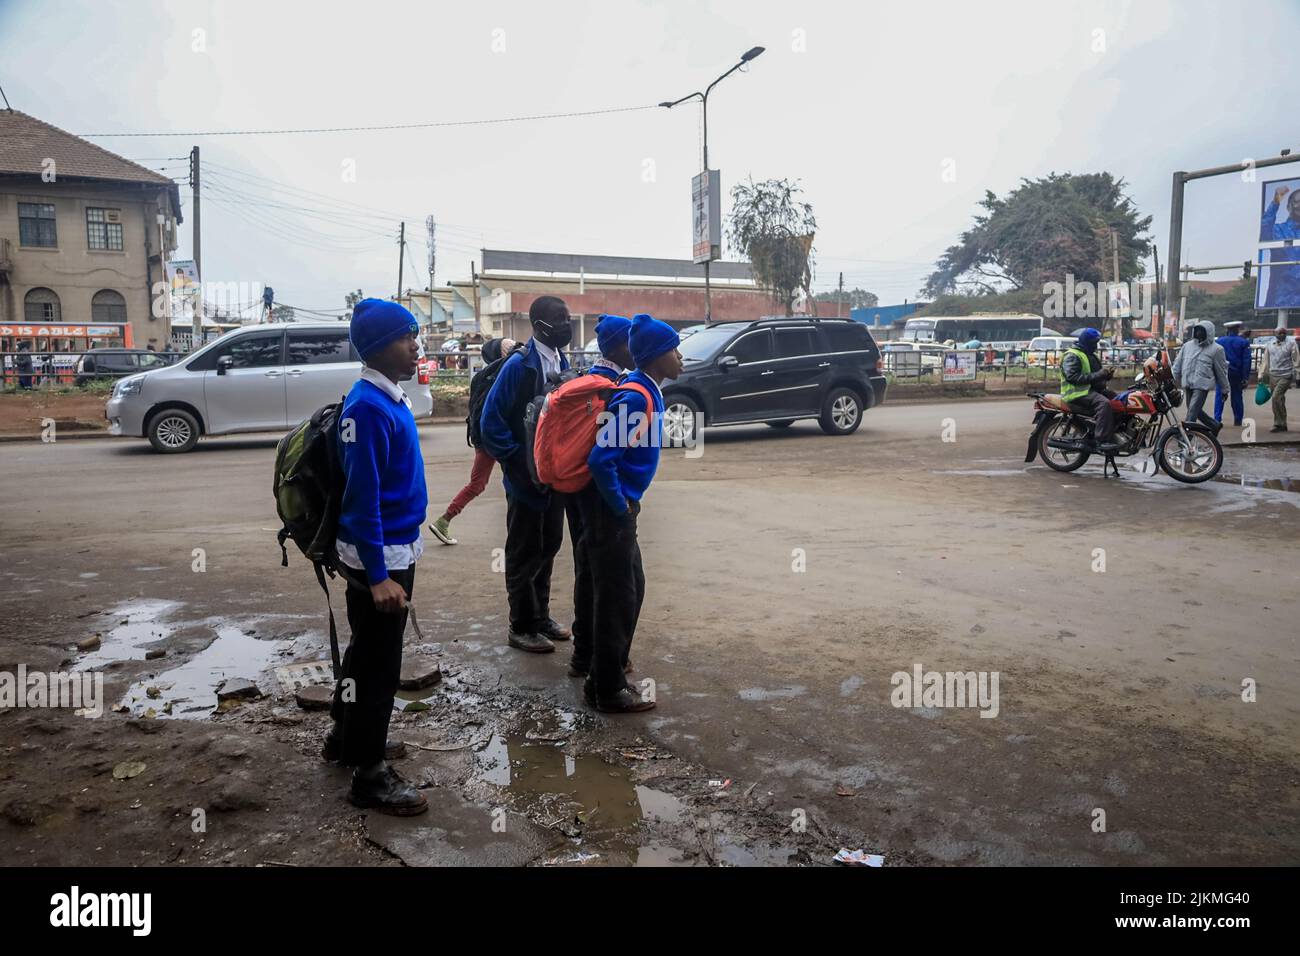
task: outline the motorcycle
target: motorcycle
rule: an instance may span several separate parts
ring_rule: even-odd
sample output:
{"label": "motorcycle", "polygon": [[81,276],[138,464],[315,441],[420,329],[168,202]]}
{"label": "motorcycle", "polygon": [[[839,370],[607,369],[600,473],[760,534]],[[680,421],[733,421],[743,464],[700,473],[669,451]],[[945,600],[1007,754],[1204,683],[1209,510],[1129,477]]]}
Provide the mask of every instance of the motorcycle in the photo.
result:
{"label": "motorcycle", "polygon": [[1224,453],[1214,431],[1199,422],[1180,420],[1173,411],[1183,403],[1183,396],[1174,379],[1166,349],[1145,360],[1132,388],[1109,400],[1115,415],[1114,441],[1119,447],[1113,452],[1098,452],[1092,440],[1094,417],[1078,412],[1058,394],[1033,393],[1035,414],[1025,461],[1030,463],[1037,455],[1050,468],[1059,472],[1073,472],[1086,463],[1093,454],[1104,454],[1103,476],[1109,477],[1109,469],[1120,475],[1113,459],[1150,451],[1157,467],[1179,482],[1195,484],[1212,479],[1223,465]]}

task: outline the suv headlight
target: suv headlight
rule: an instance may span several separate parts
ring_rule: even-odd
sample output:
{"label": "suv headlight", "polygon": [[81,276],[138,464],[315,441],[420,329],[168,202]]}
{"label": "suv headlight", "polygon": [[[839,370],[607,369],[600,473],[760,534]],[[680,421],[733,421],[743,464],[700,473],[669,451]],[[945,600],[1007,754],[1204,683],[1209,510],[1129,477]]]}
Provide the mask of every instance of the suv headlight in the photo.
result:
{"label": "suv headlight", "polygon": [[119,381],[114,388],[114,397],[120,398],[140,393],[142,386],[144,377],[142,374],[125,378]]}

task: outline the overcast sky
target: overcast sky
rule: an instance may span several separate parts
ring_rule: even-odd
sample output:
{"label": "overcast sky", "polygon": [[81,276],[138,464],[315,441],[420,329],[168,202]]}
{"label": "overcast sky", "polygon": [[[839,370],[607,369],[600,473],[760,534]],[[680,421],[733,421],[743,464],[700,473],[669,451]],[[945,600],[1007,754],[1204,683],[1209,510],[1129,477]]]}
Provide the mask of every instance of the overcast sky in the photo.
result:
{"label": "overcast sky", "polygon": [[[1297,0],[1028,0],[904,0],[866,3],[768,2],[405,2],[51,2],[0,0],[0,82],[13,106],[76,134],[302,128],[474,120],[652,105],[702,88],[756,44],[768,52],[717,87],[710,99],[710,158],[726,189],[749,176],[798,178],[818,218],[816,288],[862,286],[888,304],[914,298],[937,256],[966,228],[985,189],[1002,194],[1024,177],[1107,170],[1126,179],[1165,259],[1171,173],[1300,149],[1292,104],[1276,100],[1281,65],[1293,62],[1300,12]],[[389,296],[397,285],[397,222],[405,217],[409,247],[405,286],[427,285],[424,216],[434,212],[439,223],[437,283],[466,277],[480,247],[679,258],[690,256],[690,178],[701,167],[699,108],[687,106],[497,125],[361,133],[94,139],[106,148],[183,178],[189,147],[200,144],[211,191],[203,197],[204,280],[269,283],[279,301],[309,308],[339,308],[348,289]],[[1184,261],[1195,265],[1238,262],[1254,255],[1259,187],[1234,176],[1189,185]],[[190,190],[182,185],[187,219],[178,258],[189,256]]]}

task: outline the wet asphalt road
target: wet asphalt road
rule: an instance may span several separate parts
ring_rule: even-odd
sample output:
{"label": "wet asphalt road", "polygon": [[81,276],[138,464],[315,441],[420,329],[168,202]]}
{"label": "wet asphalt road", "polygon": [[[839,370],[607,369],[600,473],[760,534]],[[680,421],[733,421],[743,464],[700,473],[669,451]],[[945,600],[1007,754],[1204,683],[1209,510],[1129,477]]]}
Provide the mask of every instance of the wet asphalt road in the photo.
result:
{"label": "wet asphalt road", "polygon": [[[829,439],[807,421],[781,433],[761,426],[708,432],[699,458],[667,452],[640,521],[649,593],[633,653],[640,677],[655,680],[659,709],[631,719],[653,740],[703,766],[772,791],[781,816],[801,810],[852,829],[888,858],[940,863],[1292,863],[1299,862],[1300,624],[1300,494],[1219,482],[1193,488],[1134,473],[1104,481],[1096,464],[1066,476],[1023,461],[1029,402],[991,401],[876,408],[855,436]],[[0,480],[14,493],[0,520],[0,566],[7,582],[0,612],[0,658],[9,659],[27,642],[78,638],[77,610],[137,598],[178,600],[202,615],[229,609],[321,613],[321,597],[305,563],[280,568],[270,488],[274,438],[212,439],[185,457],[158,457],[141,441],[74,441],[0,446]],[[496,474],[487,492],[454,523],[458,547],[430,545],[416,581],[416,608],[455,609],[457,622],[425,636],[500,672],[509,683],[580,704],[577,682],[564,677],[564,653],[542,658],[508,652],[482,628],[457,632],[504,611],[504,586],[491,564],[504,536],[504,497]],[[978,708],[892,705],[893,674],[923,670],[999,673],[997,715],[983,719]],[[461,426],[422,430],[433,518],[466,479],[471,458]],[[1300,478],[1296,448],[1230,450],[1225,473]],[[567,619],[568,542],[556,565],[555,616]],[[191,570],[193,548],[206,551],[206,572]],[[1255,701],[1242,701],[1243,681],[1255,683]],[[1093,830],[1098,808],[1106,812],[1106,831]]]}

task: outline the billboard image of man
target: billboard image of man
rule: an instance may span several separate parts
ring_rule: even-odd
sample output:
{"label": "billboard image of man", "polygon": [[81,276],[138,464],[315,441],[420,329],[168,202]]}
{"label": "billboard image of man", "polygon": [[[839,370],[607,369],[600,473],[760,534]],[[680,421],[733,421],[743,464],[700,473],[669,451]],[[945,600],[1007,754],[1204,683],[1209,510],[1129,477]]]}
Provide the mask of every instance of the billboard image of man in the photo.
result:
{"label": "billboard image of man", "polygon": [[[1300,308],[1300,265],[1262,266],[1259,270],[1256,298],[1256,309],[1289,309]],[[1300,263],[1300,246],[1286,246],[1260,250],[1260,262]]]}
{"label": "billboard image of man", "polygon": [[[1269,187],[1273,188],[1272,198],[1264,208],[1261,219],[1259,242],[1273,242],[1300,239],[1300,180],[1285,181],[1265,184],[1264,194],[1267,198]],[[1277,216],[1285,203],[1286,216],[1280,223]]]}

